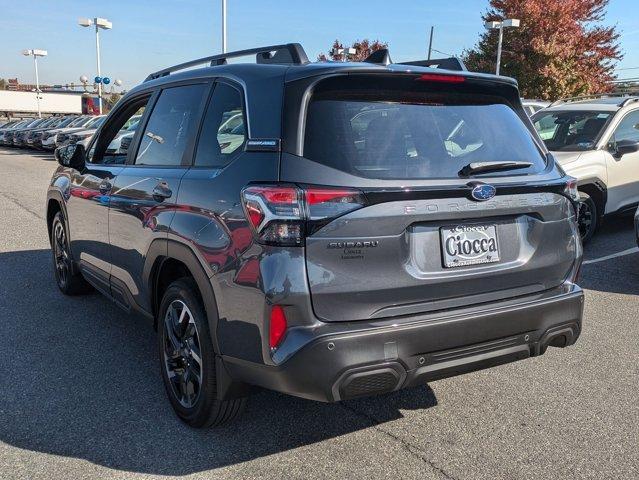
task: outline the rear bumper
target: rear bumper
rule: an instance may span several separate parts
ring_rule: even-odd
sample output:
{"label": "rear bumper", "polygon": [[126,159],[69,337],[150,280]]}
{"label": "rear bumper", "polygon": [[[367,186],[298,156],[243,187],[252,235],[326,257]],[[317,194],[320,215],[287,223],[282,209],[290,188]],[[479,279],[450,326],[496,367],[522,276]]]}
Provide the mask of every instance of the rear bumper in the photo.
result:
{"label": "rear bumper", "polygon": [[574,344],[581,332],[584,298],[582,290],[577,285],[565,285],[551,295],[490,304],[461,311],[448,311],[396,325],[364,329],[355,322],[344,324],[342,332],[315,338],[278,366],[260,365],[229,357],[223,357],[225,367],[231,379],[305,398],[329,402],[387,392],[543,354],[549,346],[564,347]]}

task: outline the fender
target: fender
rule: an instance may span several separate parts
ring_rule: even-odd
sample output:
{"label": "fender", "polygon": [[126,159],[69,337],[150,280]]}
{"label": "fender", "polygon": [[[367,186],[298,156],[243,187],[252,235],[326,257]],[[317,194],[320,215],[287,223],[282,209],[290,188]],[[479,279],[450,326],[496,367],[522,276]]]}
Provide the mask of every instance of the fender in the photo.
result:
{"label": "fender", "polygon": [[158,239],[153,241],[147,254],[143,272],[143,278],[149,292],[153,295],[150,300],[153,307],[153,315],[157,324],[157,313],[156,309],[157,301],[155,294],[157,283],[157,274],[163,262],[168,259],[174,259],[184,263],[193,276],[200,290],[204,305],[212,341],[216,355],[216,369],[217,397],[221,400],[246,397],[251,391],[252,387],[242,382],[237,381],[229,374],[221,355],[220,346],[217,337],[217,329],[219,314],[213,285],[214,277],[209,277],[200,261],[192,248],[180,242],[166,239]]}
{"label": "fender", "polygon": [[587,185],[592,185],[598,189],[602,196],[603,202],[603,211],[600,213],[603,215],[605,214],[607,203],[608,197],[608,193],[606,183],[600,178],[596,176],[587,177],[578,179],[577,184],[578,188]]}
{"label": "fender", "polygon": [[215,293],[211,278],[208,274],[192,248],[180,242],[166,239],[156,239],[151,244],[147,253],[143,271],[143,279],[148,292],[151,292],[150,304],[153,309],[153,317],[157,316],[156,306],[158,300],[155,296],[157,281],[157,275],[163,262],[168,259],[174,259],[184,263],[193,276],[201,293],[209,325],[213,345],[216,352],[220,352],[220,347],[217,338],[217,328],[219,316]]}

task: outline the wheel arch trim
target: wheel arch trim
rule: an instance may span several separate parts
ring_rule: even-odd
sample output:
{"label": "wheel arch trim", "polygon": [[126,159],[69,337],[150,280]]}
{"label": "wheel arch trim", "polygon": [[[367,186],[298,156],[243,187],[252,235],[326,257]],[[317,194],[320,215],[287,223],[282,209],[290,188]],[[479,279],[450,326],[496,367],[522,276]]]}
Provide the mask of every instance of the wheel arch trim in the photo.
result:
{"label": "wheel arch trim", "polygon": [[220,352],[217,336],[217,327],[219,316],[217,297],[211,276],[207,272],[192,248],[177,241],[165,239],[157,239],[152,242],[147,253],[143,271],[143,278],[150,296],[150,303],[156,323],[157,321],[157,307],[160,299],[156,298],[157,283],[162,266],[166,260],[173,259],[183,263],[192,275],[200,291],[205,310],[214,348],[216,353]]}

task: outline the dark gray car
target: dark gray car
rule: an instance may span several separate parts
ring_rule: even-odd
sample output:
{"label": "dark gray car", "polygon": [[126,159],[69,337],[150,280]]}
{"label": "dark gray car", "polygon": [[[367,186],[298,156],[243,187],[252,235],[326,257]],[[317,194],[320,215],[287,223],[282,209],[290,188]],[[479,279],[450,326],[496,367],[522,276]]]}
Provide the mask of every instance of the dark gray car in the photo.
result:
{"label": "dark gray car", "polygon": [[[66,294],[82,293],[91,285],[126,310],[138,312],[155,322],[162,375],[170,401],[178,415],[191,426],[221,424],[237,416],[255,385],[306,398],[329,402],[390,391],[545,353],[548,346],[563,347],[574,344],[581,331],[583,292],[575,283],[583,256],[575,217],[576,183],[555,165],[524,111],[514,79],[428,67],[426,62],[393,64],[384,50],[362,63],[309,63],[299,44],[287,44],[205,58],[154,73],[118,103],[86,148],[74,144],[55,151],[60,164],[48,190],[47,214],[57,285]],[[143,114],[128,149],[115,151],[107,147],[130,117]],[[226,58],[253,55],[258,64],[226,64]],[[177,72],[204,62],[210,67]]]}

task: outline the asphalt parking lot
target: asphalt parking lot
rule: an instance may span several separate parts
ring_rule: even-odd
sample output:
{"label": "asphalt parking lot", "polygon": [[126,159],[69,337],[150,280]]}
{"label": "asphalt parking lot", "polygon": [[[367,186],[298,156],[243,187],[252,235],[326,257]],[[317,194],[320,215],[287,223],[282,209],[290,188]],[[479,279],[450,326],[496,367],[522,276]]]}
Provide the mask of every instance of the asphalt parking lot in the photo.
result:
{"label": "asphalt parking lot", "polygon": [[584,331],[577,344],[567,349],[551,349],[542,357],[450,379],[385,396],[329,405],[264,391],[251,399],[245,416],[237,423],[221,429],[202,431],[187,428],[175,417],[162,388],[152,326],[144,320],[125,314],[98,294],[73,298],[63,298],[54,284],[44,217],[45,189],[56,164],[51,155],[0,149],[0,467],[0,479],[152,478],[158,476],[188,476],[192,478],[268,478],[571,479],[639,479],[639,254],[634,250],[608,260],[603,257],[635,248],[631,217],[609,220],[586,250],[587,263],[583,268],[581,284],[587,291]]}

